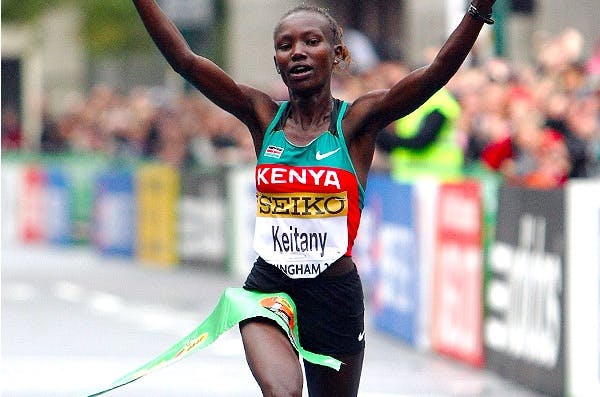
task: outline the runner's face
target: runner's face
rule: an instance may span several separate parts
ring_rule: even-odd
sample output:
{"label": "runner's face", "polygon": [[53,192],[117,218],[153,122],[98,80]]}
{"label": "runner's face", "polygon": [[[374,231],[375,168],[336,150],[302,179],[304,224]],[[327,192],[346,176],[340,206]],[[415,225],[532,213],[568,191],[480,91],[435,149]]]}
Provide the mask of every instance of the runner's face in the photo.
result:
{"label": "runner's face", "polygon": [[274,36],[275,48],[275,62],[285,84],[293,91],[311,91],[324,86],[330,82],[334,59],[336,54],[336,48],[342,46],[333,46],[331,42],[331,34],[329,30],[329,23],[325,17],[311,12],[299,12],[288,16],[282,20]]}

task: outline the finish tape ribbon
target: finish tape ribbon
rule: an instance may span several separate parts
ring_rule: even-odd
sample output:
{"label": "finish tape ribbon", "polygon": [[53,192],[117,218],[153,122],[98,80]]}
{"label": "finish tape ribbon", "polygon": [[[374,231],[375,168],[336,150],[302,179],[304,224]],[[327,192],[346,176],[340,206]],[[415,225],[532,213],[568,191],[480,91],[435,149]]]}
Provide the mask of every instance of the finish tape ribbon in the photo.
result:
{"label": "finish tape ribbon", "polygon": [[265,293],[250,291],[240,288],[227,288],[221,296],[214,310],[197,328],[166,351],[139,368],[123,376],[115,381],[107,388],[88,396],[92,397],[100,395],[130,383],[150,373],[172,364],[186,357],[197,350],[207,347],[226,331],[243,320],[256,317],[265,317],[273,320],[285,331],[294,347],[305,360],[311,363],[329,367],[339,371],[342,362],[332,357],[311,352],[302,348],[299,342],[296,307],[290,296],[284,293]]}

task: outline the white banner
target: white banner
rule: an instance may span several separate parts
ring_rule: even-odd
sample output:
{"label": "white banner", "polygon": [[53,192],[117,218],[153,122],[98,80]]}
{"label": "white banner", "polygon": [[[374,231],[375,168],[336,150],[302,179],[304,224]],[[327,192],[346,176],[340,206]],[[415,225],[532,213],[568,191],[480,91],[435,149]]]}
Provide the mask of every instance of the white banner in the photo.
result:
{"label": "white banner", "polygon": [[1,208],[1,233],[2,245],[5,247],[13,245],[18,242],[17,227],[17,212],[19,203],[18,200],[19,195],[18,188],[21,182],[23,165],[11,162],[2,162],[1,169],[1,182],[0,186]]}
{"label": "white banner", "polygon": [[432,179],[420,179],[415,184],[416,212],[416,222],[418,245],[418,257],[420,273],[419,278],[420,282],[419,311],[419,320],[418,339],[417,346],[423,350],[431,350],[431,345],[430,333],[431,327],[432,305],[431,301],[433,272],[435,257],[435,235],[437,219],[437,206],[439,190],[439,183]]}
{"label": "white banner", "polygon": [[227,191],[226,195],[229,201],[228,222],[230,222],[230,231],[227,245],[228,253],[228,266],[230,273],[234,276],[239,277],[243,280],[248,274],[252,267],[257,255],[253,248],[253,240],[256,212],[256,194],[254,176],[254,167],[232,169],[228,174],[227,179]]}
{"label": "white banner", "polygon": [[567,339],[567,395],[574,397],[600,396],[600,223],[600,180],[582,180],[569,182],[567,194],[567,287],[566,303]]}

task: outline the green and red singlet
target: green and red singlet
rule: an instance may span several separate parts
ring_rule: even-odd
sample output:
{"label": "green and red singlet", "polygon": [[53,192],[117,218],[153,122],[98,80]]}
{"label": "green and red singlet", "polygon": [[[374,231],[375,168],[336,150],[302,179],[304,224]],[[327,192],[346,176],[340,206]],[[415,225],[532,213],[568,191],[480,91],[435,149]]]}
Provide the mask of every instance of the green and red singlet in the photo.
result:
{"label": "green and red singlet", "polygon": [[287,140],[283,130],[279,128],[284,122],[288,102],[283,102],[276,116],[267,130],[257,164],[255,175],[257,201],[254,249],[267,262],[277,267],[291,278],[312,278],[323,272],[331,264],[344,255],[350,256],[359,225],[364,196],[364,190],[358,180],[348,152],[340,124],[348,103],[335,100],[331,126],[306,146],[297,146]]}

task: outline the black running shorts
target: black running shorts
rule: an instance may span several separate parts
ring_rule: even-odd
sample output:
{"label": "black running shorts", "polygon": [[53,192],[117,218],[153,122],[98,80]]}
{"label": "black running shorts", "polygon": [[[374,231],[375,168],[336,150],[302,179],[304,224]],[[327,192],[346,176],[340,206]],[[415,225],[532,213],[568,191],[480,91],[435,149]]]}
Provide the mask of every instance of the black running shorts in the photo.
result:
{"label": "black running shorts", "polygon": [[364,349],[364,298],[362,285],[356,266],[352,271],[341,275],[329,276],[325,273],[311,279],[291,279],[274,266],[269,264],[259,257],[256,261],[244,284],[245,289],[263,292],[286,292],[293,300],[297,309],[297,317],[300,343],[303,348],[311,352],[329,355],[343,355],[352,354]]}

